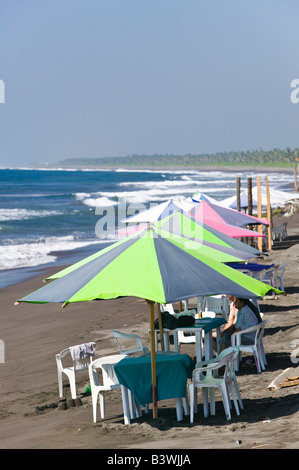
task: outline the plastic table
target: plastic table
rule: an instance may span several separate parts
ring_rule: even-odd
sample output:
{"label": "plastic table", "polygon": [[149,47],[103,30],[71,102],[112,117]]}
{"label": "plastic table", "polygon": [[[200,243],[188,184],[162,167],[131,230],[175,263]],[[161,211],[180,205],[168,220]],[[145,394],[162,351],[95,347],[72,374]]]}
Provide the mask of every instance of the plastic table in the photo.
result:
{"label": "plastic table", "polygon": [[[156,358],[157,396],[157,401],[173,398],[176,400],[177,412],[178,421],[182,419],[182,398],[186,397],[187,378],[192,378],[192,372],[194,368],[194,362],[187,354],[165,353],[157,352]],[[122,390],[123,398],[123,402],[128,403],[126,395],[130,389],[138,405],[143,405],[151,403],[153,399],[152,394],[151,354],[148,353],[138,357],[126,357],[115,365],[114,369]],[[129,414],[127,409],[125,423],[129,424]]]}

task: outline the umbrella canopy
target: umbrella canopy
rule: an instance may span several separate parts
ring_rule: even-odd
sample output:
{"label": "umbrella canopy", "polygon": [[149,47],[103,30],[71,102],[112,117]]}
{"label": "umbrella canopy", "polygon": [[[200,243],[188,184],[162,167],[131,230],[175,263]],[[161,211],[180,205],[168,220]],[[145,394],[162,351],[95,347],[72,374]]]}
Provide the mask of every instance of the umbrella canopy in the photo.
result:
{"label": "umbrella canopy", "polygon": [[191,209],[191,213],[196,217],[197,217],[204,222],[213,221],[221,223],[225,223],[231,225],[240,227],[244,227],[247,225],[253,225],[258,224],[269,225],[268,220],[264,219],[260,219],[256,217],[248,215],[230,208],[224,207],[217,204],[213,204],[207,201],[203,200]]}
{"label": "umbrella canopy", "polygon": [[213,220],[206,218],[202,218],[199,216],[195,216],[198,220],[206,222],[205,223],[205,224],[233,238],[252,237],[261,237],[265,238],[265,235],[256,231],[246,229],[246,228],[231,225]]}
{"label": "umbrella canopy", "polygon": [[[293,199],[299,198],[298,193],[289,193],[271,188],[269,189],[270,197],[270,202],[272,207],[281,206],[287,202]],[[237,208],[237,199],[236,195],[221,201],[221,205],[235,209]],[[240,195],[240,203],[242,209],[248,207],[248,193],[245,189]],[[267,206],[267,190],[265,186],[261,186],[261,200],[262,206]],[[257,203],[258,195],[257,186],[252,188],[252,206],[257,208]]]}
{"label": "umbrella canopy", "polygon": [[197,192],[193,194],[191,198],[192,198],[192,201],[197,202],[201,202],[199,201],[205,200],[212,203],[217,204],[218,202],[213,198],[209,196],[204,193],[200,192]]}
{"label": "umbrella canopy", "polygon": [[175,213],[155,224],[162,229],[175,234],[198,242],[205,246],[209,246],[242,259],[245,260],[263,255],[259,250],[231,237],[223,232],[219,231],[195,218],[189,213],[185,213],[175,212]]}
{"label": "umbrella canopy", "polygon": [[[233,209],[237,209],[237,197],[236,195],[221,201],[221,205],[232,208]],[[248,208],[248,195],[247,191],[243,191],[240,195],[240,207],[244,209]],[[253,197],[252,200],[252,207],[257,207],[257,202]]]}
{"label": "umbrella canopy", "polygon": [[272,287],[235,270],[208,256],[197,250],[198,246],[185,238],[170,234],[155,227],[152,227],[113,245],[94,256],[88,258],[88,262],[79,262],[57,275],[58,279],[19,300],[19,302],[28,302],[39,303],[56,302],[67,303],[104,299],[118,298],[124,296],[133,296],[160,303],[170,303],[200,295],[225,294],[246,298],[262,298]]}
{"label": "umbrella canopy", "polygon": [[148,223],[154,223],[159,220],[160,220],[178,210],[181,211],[186,211],[190,210],[194,207],[195,203],[191,201],[183,200],[168,200],[151,208],[138,213],[125,219],[120,220],[123,223],[141,223],[139,222]]}
{"label": "umbrella canopy", "polygon": [[[283,206],[285,203],[294,199],[298,199],[299,198],[299,194],[297,193],[288,193],[283,191],[277,190],[273,188],[269,188],[271,205],[272,207]],[[261,187],[261,196],[262,204],[263,206],[267,206],[267,191],[266,187],[262,186]],[[257,191],[257,186],[256,186],[252,188],[252,194],[257,200],[258,189]]]}
{"label": "umbrella canopy", "polygon": [[[199,219],[219,231],[234,238],[249,237],[266,237],[261,233],[248,230],[240,226],[234,225],[224,222],[222,218],[216,214],[206,213],[196,207],[200,205],[187,200],[181,201],[175,201],[169,200],[154,207],[122,220],[121,222],[132,224],[131,226],[116,231],[117,236],[127,236],[139,231],[141,229],[145,228],[145,225],[139,226],[140,225],[133,226],[134,222],[135,224],[144,223],[154,223],[178,211],[183,212],[187,212],[191,211],[192,214]],[[203,198],[202,201],[206,202]]]}

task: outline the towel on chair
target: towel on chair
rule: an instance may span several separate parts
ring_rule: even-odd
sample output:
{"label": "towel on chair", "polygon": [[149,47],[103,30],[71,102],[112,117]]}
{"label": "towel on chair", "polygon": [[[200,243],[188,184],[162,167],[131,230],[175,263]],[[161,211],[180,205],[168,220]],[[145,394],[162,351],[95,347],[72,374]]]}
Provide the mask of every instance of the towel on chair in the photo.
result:
{"label": "towel on chair", "polygon": [[94,355],[95,353],[94,342],[89,342],[91,343],[86,343],[70,347],[70,352],[73,360],[78,360],[87,358]]}

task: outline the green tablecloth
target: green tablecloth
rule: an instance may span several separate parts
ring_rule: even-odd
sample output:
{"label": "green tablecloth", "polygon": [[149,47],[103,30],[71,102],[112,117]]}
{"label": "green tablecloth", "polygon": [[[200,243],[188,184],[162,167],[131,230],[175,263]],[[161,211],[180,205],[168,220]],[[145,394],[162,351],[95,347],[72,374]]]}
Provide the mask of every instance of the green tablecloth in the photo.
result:
{"label": "green tablecloth", "polygon": [[206,333],[226,323],[226,320],[222,317],[217,317],[213,318],[209,317],[205,317],[201,319],[200,320],[196,325],[198,328],[202,328],[204,331]]}
{"label": "green tablecloth", "polygon": [[[157,394],[158,401],[170,398],[182,397],[186,397],[186,389],[187,379],[192,377],[192,372],[194,368],[194,361],[186,354],[158,354],[156,357]],[[141,405],[152,403],[152,388],[151,365],[151,355],[145,355],[140,357],[130,358],[125,358],[116,364],[114,368],[119,383],[130,389],[134,396],[137,403]]]}

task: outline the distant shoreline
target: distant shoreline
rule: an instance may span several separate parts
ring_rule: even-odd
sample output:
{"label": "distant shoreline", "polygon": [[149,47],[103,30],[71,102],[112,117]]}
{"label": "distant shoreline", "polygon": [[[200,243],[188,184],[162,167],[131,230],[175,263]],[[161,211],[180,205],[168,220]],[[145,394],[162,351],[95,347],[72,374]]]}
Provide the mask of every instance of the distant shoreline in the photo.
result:
{"label": "distant shoreline", "polygon": [[118,165],[114,166],[104,166],[100,167],[88,165],[75,165],[63,166],[65,165],[46,166],[15,168],[13,169],[36,170],[83,170],[106,171],[124,170],[157,171],[197,171],[209,171],[236,172],[243,172],[247,171],[256,173],[260,172],[267,173],[281,172],[294,173],[294,167],[272,166],[228,166],[208,165],[196,166],[192,165],[188,166],[187,165],[181,166],[165,166],[149,165],[145,166],[127,165],[122,166]]}

